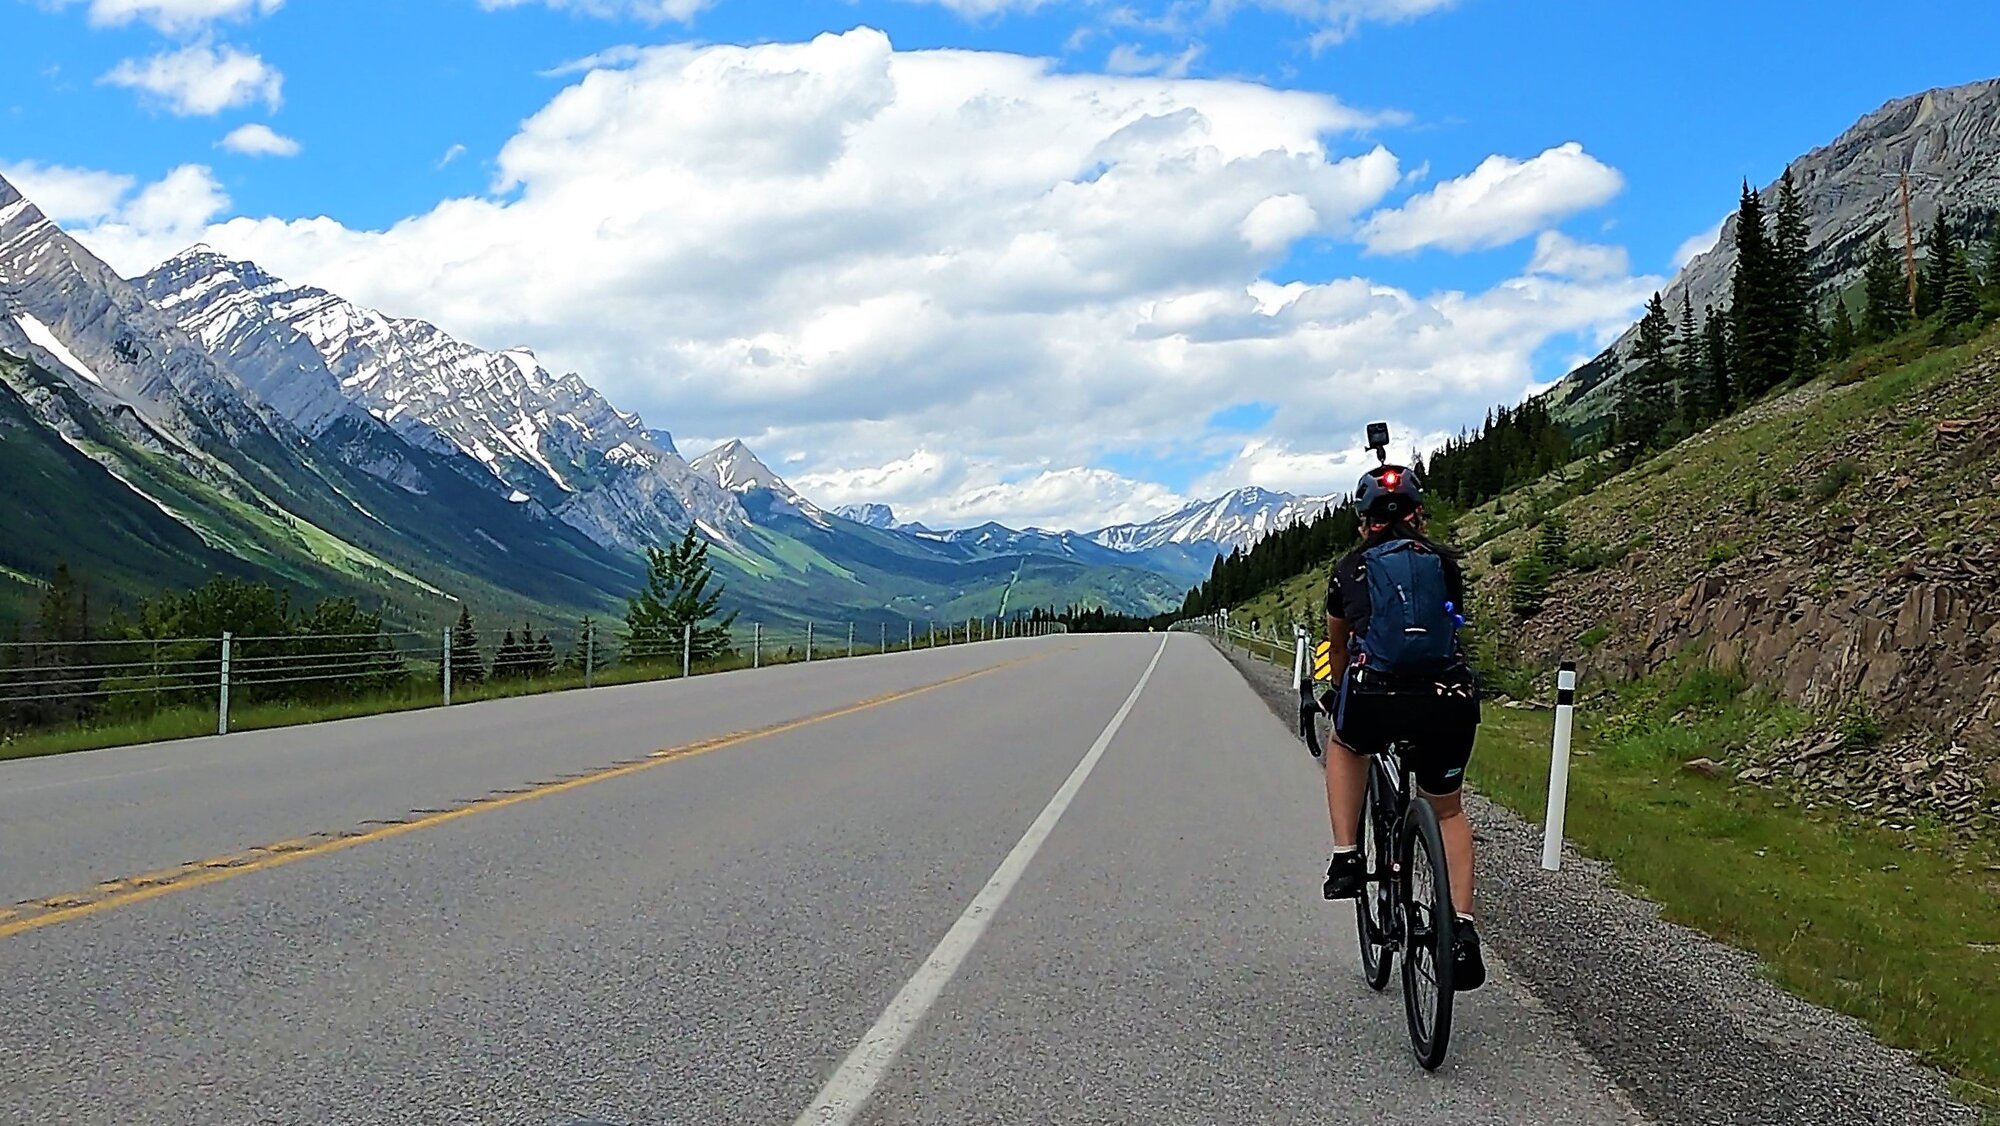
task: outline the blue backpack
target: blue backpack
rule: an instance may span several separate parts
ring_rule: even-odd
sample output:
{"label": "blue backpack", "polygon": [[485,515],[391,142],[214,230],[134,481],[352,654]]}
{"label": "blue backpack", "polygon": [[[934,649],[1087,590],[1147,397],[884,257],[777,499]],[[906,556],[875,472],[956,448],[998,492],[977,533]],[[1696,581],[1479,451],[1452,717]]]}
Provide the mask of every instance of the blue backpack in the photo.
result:
{"label": "blue backpack", "polygon": [[1362,567],[1371,607],[1367,630],[1352,643],[1359,663],[1371,672],[1392,676],[1437,674],[1457,664],[1456,621],[1450,608],[1443,561],[1436,552],[1417,539],[1395,539],[1370,548],[1363,554]]}

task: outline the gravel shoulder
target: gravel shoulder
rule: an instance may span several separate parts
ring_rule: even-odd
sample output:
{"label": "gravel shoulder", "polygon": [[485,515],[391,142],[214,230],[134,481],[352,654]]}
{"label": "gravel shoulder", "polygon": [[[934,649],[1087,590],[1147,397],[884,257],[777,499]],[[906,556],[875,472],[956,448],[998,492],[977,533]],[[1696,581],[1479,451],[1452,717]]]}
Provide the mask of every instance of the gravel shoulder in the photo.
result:
{"label": "gravel shoulder", "polygon": [[[1920,1064],[1911,1054],[1879,1045],[1857,1021],[1801,1000],[1766,981],[1756,957],[1661,919],[1658,905],[1623,891],[1611,867],[1567,851],[1559,874],[1540,870],[1541,829],[1475,794],[1468,804],[1479,839],[1483,933],[1506,969],[1560,1020],[1647,1117],[1664,1126],[1757,1126],[1785,1122],[1890,1126],[1964,1126],[1982,1121],[1978,1111],[1951,1098],[1948,1078]],[[1230,660],[1288,728],[1298,722],[1289,671],[1229,651]],[[1300,753],[1300,770],[1314,769],[1311,758]]]}

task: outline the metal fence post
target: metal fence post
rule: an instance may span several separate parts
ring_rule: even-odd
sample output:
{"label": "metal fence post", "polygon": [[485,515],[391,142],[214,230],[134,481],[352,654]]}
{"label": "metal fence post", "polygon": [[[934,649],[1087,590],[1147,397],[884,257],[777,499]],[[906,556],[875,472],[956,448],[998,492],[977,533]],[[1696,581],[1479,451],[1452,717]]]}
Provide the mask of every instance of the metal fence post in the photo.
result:
{"label": "metal fence post", "polygon": [[850,658],[854,657],[855,643],[854,639],[855,635],[855,629],[854,625],[851,621],[848,625],[847,656]]}
{"label": "metal fence post", "polygon": [[805,651],[805,660],[808,664],[812,660],[814,640],[814,623],[809,621],[807,625]]}
{"label": "metal fence post", "polygon": [[686,623],[684,627],[683,650],[683,679],[691,675],[691,659],[692,623]]}
{"label": "metal fence post", "polygon": [[914,626],[913,621],[906,621],[906,652],[914,649]]}
{"label": "metal fence post", "polygon": [[232,633],[226,630],[221,637],[218,721],[218,735],[227,735],[229,728],[231,659],[232,655]]}
{"label": "metal fence post", "polygon": [[753,669],[759,668],[761,661],[761,623],[753,623]]}
{"label": "metal fence post", "polygon": [[937,643],[936,630],[936,623],[933,621],[928,623],[929,635],[929,648],[935,648]]}
{"label": "metal fence post", "polygon": [[448,707],[452,704],[452,630],[447,628],[443,631],[442,668],[442,694],[443,706]]}
{"label": "metal fence post", "polygon": [[880,623],[881,641],[879,651],[883,653],[888,652],[887,643],[887,629],[886,622]]}
{"label": "metal fence post", "polygon": [[594,623],[587,623],[585,630],[585,659],[584,676],[585,688],[594,688],[595,653],[594,646]]}

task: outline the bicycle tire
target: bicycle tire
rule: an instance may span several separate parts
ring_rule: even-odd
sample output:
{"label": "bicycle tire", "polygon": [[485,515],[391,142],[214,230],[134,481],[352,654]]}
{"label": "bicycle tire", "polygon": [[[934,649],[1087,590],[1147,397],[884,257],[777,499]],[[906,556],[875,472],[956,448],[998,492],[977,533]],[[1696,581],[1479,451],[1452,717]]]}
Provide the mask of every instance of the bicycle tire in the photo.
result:
{"label": "bicycle tire", "polygon": [[1437,815],[1420,796],[1413,795],[1399,835],[1398,852],[1402,865],[1400,901],[1404,909],[1403,981],[1406,1013],[1413,1051],[1420,1065],[1427,1071],[1438,1069],[1445,1057],[1450,1038],[1454,993],[1453,956],[1456,916],[1450,897],[1449,875]]}
{"label": "bicycle tire", "polygon": [[1388,927],[1389,912],[1393,910],[1394,890],[1391,884],[1391,844],[1389,827],[1377,814],[1383,806],[1379,766],[1371,761],[1363,805],[1359,839],[1363,852],[1365,882],[1356,902],[1357,932],[1364,978],[1372,989],[1379,992],[1386,988],[1394,968],[1394,949]]}

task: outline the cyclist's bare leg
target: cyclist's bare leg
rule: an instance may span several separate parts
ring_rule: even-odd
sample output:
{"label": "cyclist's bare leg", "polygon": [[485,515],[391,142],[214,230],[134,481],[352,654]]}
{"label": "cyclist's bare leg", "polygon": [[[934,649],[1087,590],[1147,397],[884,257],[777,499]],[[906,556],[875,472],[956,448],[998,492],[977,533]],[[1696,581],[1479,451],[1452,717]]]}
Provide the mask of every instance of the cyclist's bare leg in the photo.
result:
{"label": "cyclist's bare leg", "polygon": [[1434,795],[1419,790],[1437,815],[1446,856],[1451,885],[1451,895],[1455,911],[1461,915],[1470,916],[1474,913],[1475,894],[1473,837],[1469,822],[1464,813],[1461,793]]}
{"label": "cyclist's bare leg", "polygon": [[1359,827],[1366,784],[1367,759],[1351,752],[1339,742],[1337,737],[1331,737],[1323,757],[1328,806],[1335,846],[1343,849],[1358,845]]}

